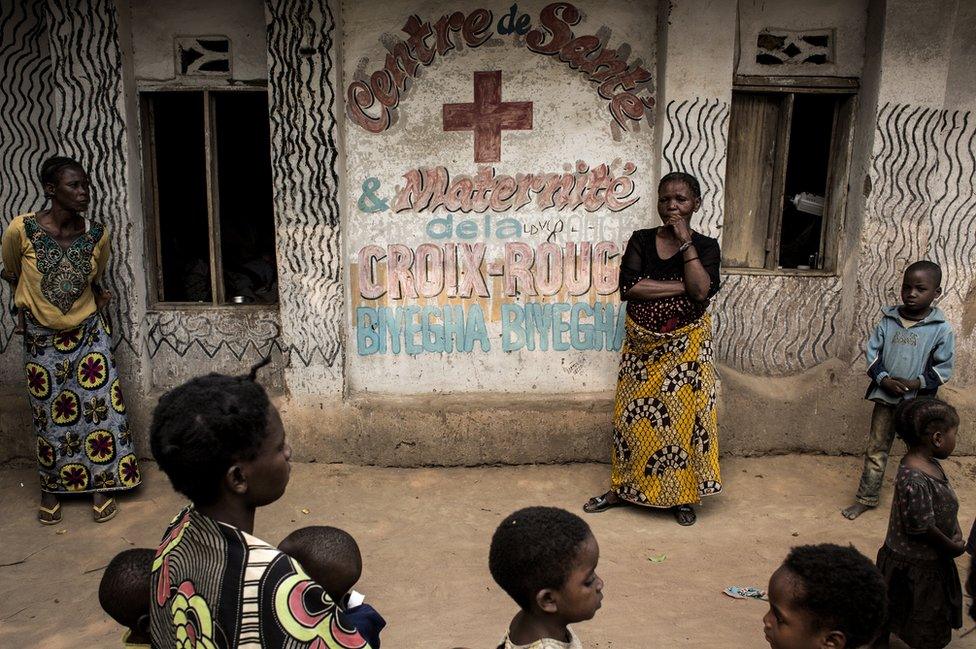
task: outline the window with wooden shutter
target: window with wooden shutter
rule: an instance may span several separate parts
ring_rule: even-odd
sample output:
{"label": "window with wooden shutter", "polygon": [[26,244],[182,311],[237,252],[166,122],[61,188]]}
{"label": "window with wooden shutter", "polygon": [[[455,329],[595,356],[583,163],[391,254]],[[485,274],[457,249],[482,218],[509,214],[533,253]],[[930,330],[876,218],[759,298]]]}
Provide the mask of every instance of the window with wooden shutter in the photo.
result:
{"label": "window with wooden shutter", "polygon": [[732,95],[725,191],[725,220],[723,228],[723,267],[748,272],[833,272],[837,265],[836,240],[847,196],[847,183],[853,120],[856,103],[856,81],[845,79],[766,77],[738,77]]}

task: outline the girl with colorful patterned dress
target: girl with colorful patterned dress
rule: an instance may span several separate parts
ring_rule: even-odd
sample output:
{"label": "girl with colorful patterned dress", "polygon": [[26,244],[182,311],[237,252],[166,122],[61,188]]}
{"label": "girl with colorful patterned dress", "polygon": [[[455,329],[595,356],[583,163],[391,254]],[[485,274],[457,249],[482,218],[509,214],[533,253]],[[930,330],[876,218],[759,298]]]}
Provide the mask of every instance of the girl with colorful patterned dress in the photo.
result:
{"label": "girl with colorful patterned dress", "polygon": [[109,259],[110,240],[106,226],[83,217],[91,199],[87,171],[74,159],[54,156],[43,163],[40,178],[46,197],[52,202],[48,209],[15,217],[2,235],[3,278],[12,284],[19,323],[15,331],[24,335],[25,373],[33,423],[41,489],[39,521],[50,526],[63,520],[58,495],[68,493],[92,493],[94,521],[103,523],[117,515],[118,506],[108,493],[137,487],[141,479],[127,421],[125,401],[112,352],[109,325],[99,312],[112,296],[98,286]]}
{"label": "girl with colorful patterned dress", "polygon": [[626,336],[623,347],[614,407],[611,490],[590,499],[583,507],[589,514],[625,503],[671,509],[679,525],[692,525],[697,517],[691,505],[700,503],[701,497],[721,492],[715,400],[715,374],[712,358],[711,321],[706,309],[710,299],[719,289],[721,256],[718,241],[691,230],[690,218],[701,207],[701,191],[697,178],[677,171],[664,176],[659,185],[658,212],[664,226],[634,232],[623,255],[620,273],[621,299],[627,301]]}

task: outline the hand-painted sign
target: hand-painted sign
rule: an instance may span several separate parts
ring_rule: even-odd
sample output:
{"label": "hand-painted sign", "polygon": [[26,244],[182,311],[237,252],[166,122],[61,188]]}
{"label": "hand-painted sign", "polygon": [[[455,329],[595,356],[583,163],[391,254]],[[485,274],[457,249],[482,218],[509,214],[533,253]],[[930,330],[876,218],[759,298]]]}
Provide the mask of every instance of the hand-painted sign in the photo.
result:
{"label": "hand-painted sign", "polygon": [[[458,11],[443,15],[432,24],[412,14],[401,29],[410,37],[406,40],[396,39],[389,46],[384,66],[371,74],[368,80],[358,79],[349,84],[346,91],[348,116],[354,123],[372,134],[390,129],[408,80],[416,78],[422,66],[430,66],[437,56],[444,56],[456,49],[455,36],[460,33],[460,40],[467,48],[478,48],[492,37],[493,12],[479,7],[467,14]],[[638,62],[629,62],[629,55],[622,54],[623,48],[609,48],[598,35],[576,36],[572,28],[582,20],[582,12],[569,2],[556,2],[543,7],[539,17],[540,27],[527,31],[523,46],[533,53],[554,56],[598,85],[597,94],[609,102],[609,110],[616,123],[625,130],[629,121],[641,121],[655,104],[652,92],[653,75]],[[519,16],[511,27],[504,25],[504,16],[498,23],[496,33],[502,36],[518,35],[528,26]],[[498,161],[497,157],[476,158],[477,162]],[[525,123],[524,107],[518,114],[518,123]],[[514,4],[509,15],[518,15],[518,7]],[[524,42],[519,39],[512,42],[520,45]],[[445,127],[448,121],[445,108]]]}
{"label": "hand-painted sign", "polygon": [[[414,0],[388,0],[386,13],[394,18],[379,30],[383,50],[360,27],[377,24],[376,9],[350,2],[345,16],[355,43],[345,63],[343,87],[347,88],[346,155],[350,183],[346,203],[352,211],[346,230],[350,320],[348,334],[357,356],[349,366],[353,384],[398,393],[417,381],[436,389],[483,389],[479,376],[532,377],[527,388],[552,391],[602,388],[614,375],[627,313],[618,296],[619,265],[626,240],[633,230],[649,226],[642,198],[654,191],[649,177],[653,164],[653,87],[655,16],[645,13],[640,0],[553,2],[525,0],[517,4],[453,11],[452,0],[429,0],[423,4],[430,20],[415,12]],[[528,360],[542,353],[561,356],[539,364]],[[431,355],[451,355],[432,362]]]}
{"label": "hand-painted sign", "polygon": [[618,174],[605,163],[591,168],[584,162],[580,161],[575,164],[575,173],[538,173],[496,174],[494,167],[480,167],[475,175],[459,174],[452,179],[445,167],[413,169],[403,174],[406,184],[398,188],[392,204],[392,211],[432,212],[441,208],[454,212],[474,212],[518,210],[533,202],[539,211],[550,209],[562,210],[583,208],[590,213],[604,208],[618,212],[636,203],[640,197],[635,195],[635,185],[631,177],[637,170],[636,164],[631,162],[624,163]]}

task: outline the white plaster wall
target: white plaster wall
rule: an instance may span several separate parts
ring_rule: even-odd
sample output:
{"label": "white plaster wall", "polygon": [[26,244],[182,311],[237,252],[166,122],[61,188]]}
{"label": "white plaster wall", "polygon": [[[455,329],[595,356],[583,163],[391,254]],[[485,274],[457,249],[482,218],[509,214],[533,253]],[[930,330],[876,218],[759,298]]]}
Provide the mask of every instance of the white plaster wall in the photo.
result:
{"label": "white plaster wall", "polygon": [[[231,40],[232,74],[235,80],[262,80],[267,78],[267,43],[265,25],[264,1],[259,0],[130,0],[134,70],[136,79],[143,81],[160,81],[171,80],[175,78],[174,36],[190,36],[219,35],[226,36]],[[212,78],[203,81],[214,82]]]}
{"label": "white plaster wall", "polygon": [[880,105],[890,101],[907,102],[932,106],[942,106],[946,95],[946,85],[951,60],[955,58],[951,51],[956,2],[951,0],[920,3],[902,0],[891,0],[887,3],[882,70],[882,82],[879,98]]}
{"label": "white plaster wall", "polygon": [[[593,167],[606,162],[619,174],[624,163],[635,162],[636,204],[619,212],[541,209],[533,202],[518,211],[454,214],[454,224],[472,218],[481,230],[472,243],[486,243],[485,264],[503,258],[503,241],[484,234],[484,218],[514,218],[530,228],[541,221],[561,222],[564,230],[552,236],[555,243],[613,241],[620,254],[633,229],[655,226],[653,130],[648,119],[630,124],[631,132],[613,126],[607,100],[598,97],[595,84],[560,60],[529,51],[516,35],[495,36],[477,49],[463,48],[440,55],[416,78],[398,106],[398,120],[387,132],[370,134],[344,117],[348,186],[343,219],[346,239],[345,256],[349,290],[347,313],[348,386],[351,391],[410,393],[437,391],[486,391],[512,393],[559,393],[603,391],[614,387],[620,350],[502,351],[500,318],[503,304],[605,302],[619,307],[616,295],[588,294],[572,298],[564,289],[554,296],[504,297],[501,279],[485,275],[491,297],[479,299],[448,298],[445,292],[431,299],[391,299],[388,293],[376,300],[363,300],[358,287],[358,254],[365,245],[403,244],[413,249],[425,241],[462,243],[460,238],[433,240],[424,231],[430,219],[446,217],[446,210],[365,213],[357,207],[367,177],[380,181],[379,197],[391,201],[405,171],[419,167],[444,165],[452,176],[476,173],[471,132],[443,132],[442,104],[472,101],[473,71],[502,70],[502,101],[533,101],[533,130],[503,131],[501,161],[493,164],[496,174],[564,173],[580,160]],[[448,306],[461,304],[467,312],[477,303],[486,317],[490,351],[484,351],[476,344],[472,352],[406,354],[380,353],[363,355],[357,344],[357,307]],[[433,2],[410,3],[399,0],[385,4],[385,12],[367,4],[346,1],[343,6],[343,92],[353,80],[382,67],[390,37],[407,38],[399,30],[411,13],[433,23],[442,15],[462,8],[457,4]],[[654,72],[656,11],[649,2],[575,2],[585,15],[573,29],[575,36],[603,34],[611,47],[630,46],[632,62],[638,56],[649,71]],[[536,27],[544,1],[518,3]],[[535,247],[546,240],[549,232],[527,233],[515,240]],[[493,12],[493,25],[509,10],[510,2],[482,5]]]}
{"label": "white plaster wall", "polygon": [[[856,77],[861,74],[865,42],[865,29],[868,0],[818,0],[814,3],[807,0],[739,0],[739,58],[736,73],[747,75],[798,75]],[[765,28],[793,30],[813,30],[831,28],[835,30],[835,60],[834,64],[764,65],[756,63],[756,42],[758,34]],[[927,3],[918,3],[920,13],[926,10]]]}
{"label": "white plaster wall", "polygon": [[953,32],[950,46],[952,53],[946,86],[946,107],[952,109],[958,108],[971,109],[976,103],[976,65],[972,65],[976,57],[976,2],[960,0],[957,5],[957,11],[952,23]]}

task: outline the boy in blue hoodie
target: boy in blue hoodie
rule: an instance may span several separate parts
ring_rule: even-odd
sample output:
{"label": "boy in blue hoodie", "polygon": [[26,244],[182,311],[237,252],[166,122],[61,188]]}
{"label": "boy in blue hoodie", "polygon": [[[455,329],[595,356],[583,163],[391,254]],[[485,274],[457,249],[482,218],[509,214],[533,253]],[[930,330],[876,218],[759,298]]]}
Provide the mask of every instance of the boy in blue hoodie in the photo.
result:
{"label": "boy in blue hoodie", "polygon": [[942,272],[938,265],[929,261],[917,261],[905,270],[901,291],[902,305],[883,308],[883,317],[869,339],[866,355],[868,366],[867,373],[872,380],[865,398],[875,402],[869,439],[862,473],[855,503],[841,511],[844,516],[852,520],[877,505],[886,466],[895,434],[894,411],[900,402],[920,396],[934,396],[939,386],[947,382],[952,374],[955,350],[954,334],[942,311],[930,305],[942,292],[941,284]]}

